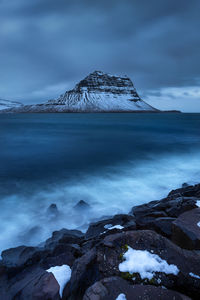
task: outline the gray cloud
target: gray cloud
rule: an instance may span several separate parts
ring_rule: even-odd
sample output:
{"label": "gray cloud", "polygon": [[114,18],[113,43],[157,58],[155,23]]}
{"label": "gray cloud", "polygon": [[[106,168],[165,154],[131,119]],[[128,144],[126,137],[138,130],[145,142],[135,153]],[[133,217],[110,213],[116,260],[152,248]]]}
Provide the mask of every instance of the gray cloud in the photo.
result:
{"label": "gray cloud", "polygon": [[83,77],[93,70],[98,69],[105,71],[129,75],[133,80],[140,93],[144,95],[150,90],[159,90],[163,88],[180,87],[186,87],[198,85],[200,74],[200,40],[198,30],[200,23],[199,13],[200,9],[200,0],[150,0],[108,0],[95,1],[91,0],[29,0],[18,0],[14,1],[0,0],[0,18],[1,22],[0,31],[1,48],[0,63],[0,74],[1,80],[0,97],[20,100],[26,103],[39,102],[56,97],[66,89],[70,88]]}

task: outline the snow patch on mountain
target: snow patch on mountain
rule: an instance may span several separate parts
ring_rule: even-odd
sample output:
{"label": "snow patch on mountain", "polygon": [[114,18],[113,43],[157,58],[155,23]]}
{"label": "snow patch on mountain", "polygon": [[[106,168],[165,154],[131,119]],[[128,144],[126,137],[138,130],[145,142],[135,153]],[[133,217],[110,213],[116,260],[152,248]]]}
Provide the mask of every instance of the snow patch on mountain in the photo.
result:
{"label": "snow patch on mountain", "polygon": [[116,75],[107,74],[100,71],[95,71],[82,80],[71,90],[66,92],[57,99],[55,100],[50,100],[46,103],[33,105],[26,105],[22,107],[15,108],[10,110],[12,112],[22,112],[26,113],[31,112],[138,112],[156,112],[157,110],[142,100],[139,96],[131,80],[126,76],[120,77]]}
{"label": "snow patch on mountain", "polygon": [[0,110],[8,109],[16,107],[21,107],[23,106],[22,103],[8,100],[2,99],[0,99]]}

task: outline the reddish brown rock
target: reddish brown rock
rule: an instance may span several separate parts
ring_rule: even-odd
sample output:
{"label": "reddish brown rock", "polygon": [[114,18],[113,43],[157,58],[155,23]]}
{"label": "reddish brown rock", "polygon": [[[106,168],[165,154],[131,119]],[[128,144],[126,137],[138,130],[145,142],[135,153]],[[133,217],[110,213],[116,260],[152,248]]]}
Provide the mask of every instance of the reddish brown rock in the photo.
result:
{"label": "reddish brown rock", "polygon": [[127,300],[167,300],[189,300],[192,299],[188,297],[175,291],[169,290],[161,287],[157,287],[150,285],[134,285],[127,281],[126,281],[119,277],[109,277],[97,282],[88,288],[82,300],[116,300],[120,294],[124,294]]}
{"label": "reddish brown rock", "polygon": [[[181,215],[173,222],[172,227],[172,240],[178,245],[183,248],[188,249],[193,249],[200,250],[200,208],[197,208],[186,212]],[[199,222],[199,227],[198,225]]]}

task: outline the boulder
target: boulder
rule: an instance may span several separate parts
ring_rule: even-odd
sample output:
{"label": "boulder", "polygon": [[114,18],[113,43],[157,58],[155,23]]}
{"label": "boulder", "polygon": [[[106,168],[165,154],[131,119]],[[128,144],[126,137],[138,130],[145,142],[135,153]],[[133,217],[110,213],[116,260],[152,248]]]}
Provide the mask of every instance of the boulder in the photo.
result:
{"label": "boulder", "polygon": [[19,246],[20,247],[12,248],[2,251],[1,257],[2,255],[2,264],[7,267],[18,267],[25,264],[25,263],[33,254],[37,252],[39,248],[35,247]]}
{"label": "boulder", "polygon": [[192,209],[197,208],[197,204],[198,198],[194,197],[180,197],[174,198],[170,196],[159,201],[152,201],[146,204],[138,206],[133,207],[130,213],[134,215],[136,219],[136,223],[141,223],[143,219],[148,218],[154,218],[154,219],[158,217],[177,217],[181,214]]}
{"label": "boulder", "polygon": [[79,210],[85,210],[90,208],[90,205],[86,202],[84,200],[80,200],[74,207],[74,209]]}
{"label": "boulder", "polygon": [[[200,254],[192,251],[184,250],[180,248],[164,237],[152,231],[147,230],[143,231],[129,231],[108,235],[95,247],[80,258],[76,260],[73,266],[71,279],[65,294],[65,299],[73,300],[82,298],[87,288],[88,288],[96,282],[108,277],[118,276],[131,281],[132,283],[139,284],[152,284],[156,286],[164,286],[170,289],[174,289],[181,293],[185,294],[194,299],[199,299],[200,295],[199,284],[199,279],[190,276],[191,272],[193,274],[199,275],[200,263]],[[123,256],[128,247],[129,246],[136,250],[146,250],[153,254],[157,255],[171,265],[175,265],[178,269],[178,274],[167,274],[163,272],[155,273],[153,276],[152,280],[142,279],[138,273],[134,274],[124,273],[120,272],[119,265],[123,260]]]}
{"label": "boulder", "polygon": [[172,222],[177,219],[175,218],[167,217],[163,217],[155,218],[155,219],[151,217],[145,217],[140,220],[137,220],[137,228],[140,229],[144,229],[153,230],[162,235],[166,237],[171,238],[172,232]]}
{"label": "boulder", "polygon": [[193,249],[200,250],[200,208],[196,208],[196,209],[191,210],[180,215],[172,224],[172,240],[178,245],[183,248],[188,249]]}
{"label": "boulder", "polygon": [[20,290],[19,290],[14,299],[25,300],[29,299],[30,300],[60,300],[60,297],[59,293],[60,287],[53,274],[45,272],[31,281]]}
{"label": "boulder", "polygon": [[77,230],[72,230],[62,229],[64,230],[57,231],[53,233],[51,238],[46,241],[44,247],[30,247],[22,246],[14,248],[9,249],[2,252],[2,266],[6,267],[7,273],[12,277],[27,267],[36,265],[46,269],[50,268],[52,266],[66,264],[72,267],[74,260],[82,255],[81,249],[79,245],[83,240],[84,234]]}
{"label": "boulder", "polygon": [[114,217],[96,222],[95,223],[91,223],[85,235],[85,238],[88,239],[99,237],[102,235],[107,234],[118,232],[122,231],[131,230],[137,229],[136,228],[135,218],[131,215],[119,214],[120,215],[115,215]]}
{"label": "boulder", "polygon": [[35,300],[60,300],[59,293],[59,286],[53,275],[44,271],[44,270],[38,267],[27,267],[24,271],[16,275],[15,277],[10,278],[7,281],[6,278],[0,278],[0,294],[2,300],[14,300],[12,299],[21,300],[28,300],[26,299]]}
{"label": "boulder", "polygon": [[47,215],[53,217],[57,217],[59,215],[59,211],[56,204],[54,203],[53,203],[48,207],[47,211]]}
{"label": "boulder", "polygon": [[[150,285],[140,285],[136,284],[134,285],[127,281],[119,277],[108,277],[110,278],[105,278],[97,282],[87,289],[84,295],[83,300],[116,300],[119,295],[122,294],[126,297],[126,300],[139,300],[143,299],[148,300],[167,300],[171,299],[176,300],[187,300],[192,299],[186,296],[175,291],[169,290],[165,288],[161,287],[157,287]],[[120,298],[123,299],[125,298]]]}
{"label": "boulder", "polygon": [[168,198],[175,199],[173,198],[182,197],[195,197],[200,199],[200,184],[197,184],[193,186],[191,185],[187,186],[177,189],[173,190],[168,194]]}
{"label": "boulder", "polygon": [[83,241],[84,235],[81,231],[77,230],[75,230],[61,229],[61,230],[53,232],[51,237],[50,238],[46,240],[44,247],[47,249],[52,249],[58,244],[77,244]]}

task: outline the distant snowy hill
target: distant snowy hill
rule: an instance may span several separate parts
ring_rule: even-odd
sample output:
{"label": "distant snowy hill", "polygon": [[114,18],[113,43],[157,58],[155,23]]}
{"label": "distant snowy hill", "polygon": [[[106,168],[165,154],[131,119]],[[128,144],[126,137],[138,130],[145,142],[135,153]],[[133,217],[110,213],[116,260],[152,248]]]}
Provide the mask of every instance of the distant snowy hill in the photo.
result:
{"label": "distant snowy hill", "polygon": [[0,110],[8,109],[16,107],[20,107],[20,109],[23,105],[21,103],[13,101],[2,99],[0,99]]}
{"label": "distant snowy hill", "polygon": [[125,76],[121,77],[104,73],[100,71],[95,71],[79,82],[74,89],[66,92],[57,99],[55,100],[49,100],[47,103],[34,105],[27,105],[22,107],[14,108],[8,111],[17,112],[132,112],[138,111],[143,112],[147,111],[154,112],[158,110],[149,105],[140,98],[132,82],[129,78]]}

